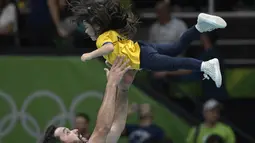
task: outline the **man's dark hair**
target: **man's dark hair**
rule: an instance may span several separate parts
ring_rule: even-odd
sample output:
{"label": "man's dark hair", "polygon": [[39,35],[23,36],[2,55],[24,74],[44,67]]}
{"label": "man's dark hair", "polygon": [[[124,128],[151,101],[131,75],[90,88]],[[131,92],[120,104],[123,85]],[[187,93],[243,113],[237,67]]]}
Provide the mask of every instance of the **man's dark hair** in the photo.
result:
{"label": "man's dark hair", "polygon": [[84,118],[87,122],[90,122],[90,118],[89,117],[86,113],[78,113],[77,112],[76,117],[80,117]]}
{"label": "man's dark hair", "polygon": [[79,1],[72,2],[70,5],[73,12],[77,17],[76,23],[81,24],[85,23],[86,22],[92,26],[95,32],[96,36],[98,36],[109,30],[115,30],[121,35],[127,38],[132,38],[135,34],[137,31],[137,26],[139,23],[139,18],[135,16],[131,10],[131,7],[127,8],[122,7],[120,3],[120,2],[112,0],[105,0],[100,2],[94,1],[83,0],[79,0]]}
{"label": "man's dark hair", "polygon": [[56,126],[52,125],[51,125],[46,129],[45,134],[43,140],[43,142],[41,143],[57,143],[58,139],[54,136],[54,133],[57,128]]}

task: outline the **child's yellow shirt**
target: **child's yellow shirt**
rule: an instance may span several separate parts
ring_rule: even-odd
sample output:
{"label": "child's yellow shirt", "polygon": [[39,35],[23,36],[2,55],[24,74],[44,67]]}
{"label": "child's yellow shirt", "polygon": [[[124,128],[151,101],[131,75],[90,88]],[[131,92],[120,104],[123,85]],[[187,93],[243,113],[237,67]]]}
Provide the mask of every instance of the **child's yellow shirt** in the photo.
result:
{"label": "child's yellow shirt", "polygon": [[108,54],[103,56],[110,64],[113,64],[114,61],[118,55],[122,56],[123,55],[127,57],[130,61],[130,65],[132,69],[140,70],[140,47],[138,43],[128,39],[126,39],[119,35],[116,31],[111,30],[106,32],[105,32],[98,37],[96,43],[97,48],[101,48],[104,44],[111,43],[114,45],[114,51]]}

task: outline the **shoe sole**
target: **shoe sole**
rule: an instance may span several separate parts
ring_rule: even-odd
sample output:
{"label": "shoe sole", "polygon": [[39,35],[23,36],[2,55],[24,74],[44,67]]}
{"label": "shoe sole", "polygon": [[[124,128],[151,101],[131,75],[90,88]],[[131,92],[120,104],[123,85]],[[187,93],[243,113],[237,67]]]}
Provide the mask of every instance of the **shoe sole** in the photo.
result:
{"label": "shoe sole", "polygon": [[198,17],[199,22],[201,21],[205,21],[205,22],[215,26],[215,27],[220,28],[222,29],[226,27],[227,25],[226,21],[222,18],[218,16],[211,15],[203,13],[200,13]]}
{"label": "shoe sole", "polygon": [[[214,59],[213,64],[214,62],[214,67],[216,70],[216,76],[215,82],[217,87],[220,88],[222,84],[222,77],[219,63],[218,59]],[[221,82],[217,84],[216,80],[217,82],[218,81],[219,81]]]}

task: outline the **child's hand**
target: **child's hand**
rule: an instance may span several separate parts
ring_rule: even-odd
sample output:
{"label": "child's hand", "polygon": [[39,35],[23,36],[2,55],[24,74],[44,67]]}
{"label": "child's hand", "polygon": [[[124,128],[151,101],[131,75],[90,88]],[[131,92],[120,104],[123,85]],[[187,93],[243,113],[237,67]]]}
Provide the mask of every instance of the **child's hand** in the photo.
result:
{"label": "child's hand", "polygon": [[84,62],[92,59],[91,55],[89,54],[91,53],[86,53],[81,56],[81,60]]}

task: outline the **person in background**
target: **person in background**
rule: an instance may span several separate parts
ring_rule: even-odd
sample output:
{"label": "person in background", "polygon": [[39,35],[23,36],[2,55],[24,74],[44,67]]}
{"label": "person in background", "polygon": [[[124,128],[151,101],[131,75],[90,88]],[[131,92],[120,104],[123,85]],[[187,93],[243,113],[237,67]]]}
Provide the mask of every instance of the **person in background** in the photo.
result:
{"label": "person in background", "polygon": [[[73,15],[69,6],[74,2],[78,2],[77,1],[69,0],[68,1],[64,0],[47,0],[48,2],[48,6],[53,23],[56,29],[56,31],[58,35],[58,40],[56,40],[60,43],[67,43],[62,45],[65,46],[71,46],[77,48],[84,48],[88,47],[92,48],[96,48],[95,46],[95,42],[91,41],[84,33],[85,30],[83,26],[81,27],[80,27],[75,24],[73,24],[72,20],[74,19]],[[69,48],[71,47],[66,47]],[[91,1],[93,0],[89,0]],[[101,0],[97,0],[99,1]]]}
{"label": "person in background", "polygon": [[[193,127],[190,131],[187,138],[187,143],[202,143],[206,142],[211,143],[208,141],[213,140],[210,138],[214,138],[216,137],[211,137],[216,135],[219,136],[224,142],[225,143],[235,143],[235,135],[232,129],[227,125],[219,121],[220,117],[220,112],[221,104],[217,101],[213,99],[211,99],[206,102],[205,102],[203,110],[204,119],[205,119],[203,123],[202,123],[196,127]],[[220,138],[218,142],[221,143],[220,140]]]}
{"label": "person in background", "polygon": [[11,43],[14,43],[14,34],[17,30],[17,13],[15,3],[10,0],[0,0],[0,39],[1,37],[0,44],[1,46],[14,45]]}
{"label": "person in background", "polygon": [[89,131],[89,127],[90,119],[88,115],[84,113],[80,113],[76,114],[75,120],[75,124],[74,128],[79,130],[77,131],[84,137],[88,139],[89,139],[90,135]]}
{"label": "person in background", "polygon": [[151,26],[149,34],[149,40],[151,43],[164,44],[168,44],[176,42],[180,37],[187,29],[187,27],[184,21],[181,20],[173,17],[171,15],[170,5],[170,1],[164,0],[160,0],[156,5],[157,21]]}
{"label": "person in background", "polygon": [[[160,43],[167,44],[176,42],[183,33],[187,30],[187,26],[183,20],[175,18],[171,16],[170,1],[164,0],[160,0],[156,5],[157,21],[151,26],[149,36],[149,40],[150,42],[159,44]],[[163,72],[152,72],[151,78],[153,87],[155,87],[157,91],[168,94],[169,84],[167,77],[167,75],[173,75],[178,74],[176,75],[189,74],[189,70],[179,70],[177,71],[172,72],[167,71]],[[185,51],[179,55],[179,57],[183,56],[185,52]]]}
{"label": "person in background", "polygon": [[[68,28],[67,30],[64,26],[63,28],[63,22],[62,24],[63,19],[64,19],[71,16],[72,15],[70,11],[69,13],[68,6],[67,1],[65,0],[47,0],[48,7],[51,15],[51,17],[56,28],[58,35],[62,37],[66,37],[69,33]],[[71,0],[69,1],[71,4],[72,0]]]}
{"label": "person in background", "polygon": [[151,108],[149,104],[140,104],[142,105],[133,104],[130,109],[129,111],[129,115],[130,114],[137,112],[139,115],[139,124],[127,124],[125,129],[123,133],[123,135],[128,137],[129,143],[159,143],[163,142],[165,138],[164,131],[158,126],[154,124],[153,123],[153,116],[151,112]]}
{"label": "person in background", "polygon": [[27,21],[26,26],[27,31],[29,31],[29,42],[30,46],[54,46],[54,38],[53,38],[56,33],[56,29],[53,23],[49,10],[47,3],[47,0],[30,0],[28,5],[30,6],[30,11],[32,12],[29,12]]}

